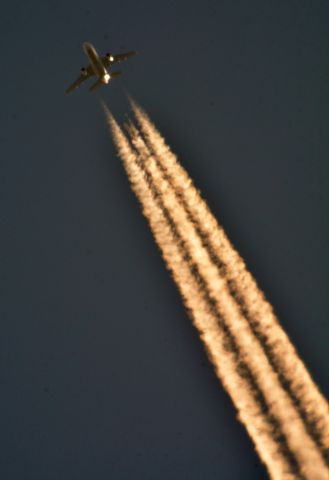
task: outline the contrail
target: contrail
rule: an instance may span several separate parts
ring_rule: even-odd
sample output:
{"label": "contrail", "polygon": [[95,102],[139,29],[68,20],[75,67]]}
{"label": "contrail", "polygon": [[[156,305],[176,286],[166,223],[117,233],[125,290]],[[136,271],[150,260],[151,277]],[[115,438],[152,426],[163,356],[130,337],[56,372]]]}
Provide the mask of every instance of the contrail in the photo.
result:
{"label": "contrail", "polygon": [[133,188],[143,208],[144,214],[148,220],[156,241],[182,295],[185,304],[198,330],[217,373],[236,406],[240,419],[244,424],[272,478],[277,479],[329,479],[329,474],[325,459],[328,446],[328,405],[315,386],[287,337],[282,330],[269,305],[265,300],[241,259],[230,243],[191,181],[146,115],[137,105],[132,104],[141,132],[131,122],[127,128],[130,141],[108,111],[107,115],[113,137]]}
{"label": "contrail", "polygon": [[212,262],[217,267],[218,273],[226,279],[228,289],[238,305],[242,313],[247,319],[254,333],[258,338],[273,368],[276,372],[283,387],[290,395],[305,423],[307,428],[321,449],[328,465],[329,459],[329,425],[328,404],[315,386],[305,367],[296,354],[295,350],[285,333],[280,326],[271,306],[265,299],[255,281],[247,270],[243,261],[230,243],[224,231],[220,227],[196,189],[191,186],[192,182],[158,132],[143,111],[135,102],[131,101],[134,112],[141,128],[149,145],[157,157],[160,167],[179,196],[190,219],[195,225],[203,244],[207,246]]}

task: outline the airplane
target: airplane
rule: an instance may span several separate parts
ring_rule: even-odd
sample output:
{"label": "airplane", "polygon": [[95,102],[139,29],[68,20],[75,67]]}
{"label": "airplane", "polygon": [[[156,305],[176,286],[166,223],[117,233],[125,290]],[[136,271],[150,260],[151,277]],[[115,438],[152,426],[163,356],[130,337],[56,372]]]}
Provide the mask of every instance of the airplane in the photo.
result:
{"label": "airplane", "polygon": [[119,76],[122,72],[118,71],[110,72],[107,69],[113,65],[129,58],[137,53],[136,51],[131,51],[121,54],[114,55],[107,53],[104,57],[100,57],[91,43],[87,42],[83,42],[83,49],[89,60],[90,64],[86,67],[81,68],[80,76],[66,89],[65,93],[69,93],[77,88],[86,80],[93,76],[97,76],[98,78],[97,82],[92,85],[89,89],[90,92],[94,91],[103,85],[108,84],[110,80]]}

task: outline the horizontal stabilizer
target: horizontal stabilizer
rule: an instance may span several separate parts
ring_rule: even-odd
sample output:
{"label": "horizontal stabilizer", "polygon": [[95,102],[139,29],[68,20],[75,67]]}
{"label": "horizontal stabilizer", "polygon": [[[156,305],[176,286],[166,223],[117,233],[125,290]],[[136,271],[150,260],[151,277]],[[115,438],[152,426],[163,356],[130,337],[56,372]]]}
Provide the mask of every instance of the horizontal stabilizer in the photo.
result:
{"label": "horizontal stabilizer", "polygon": [[104,84],[100,79],[90,87],[89,90],[91,92],[95,91],[95,90],[104,85]]}
{"label": "horizontal stabilizer", "polygon": [[111,79],[119,76],[123,74],[122,73],[121,71],[115,71],[117,72],[112,72],[110,73],[110,77]]}

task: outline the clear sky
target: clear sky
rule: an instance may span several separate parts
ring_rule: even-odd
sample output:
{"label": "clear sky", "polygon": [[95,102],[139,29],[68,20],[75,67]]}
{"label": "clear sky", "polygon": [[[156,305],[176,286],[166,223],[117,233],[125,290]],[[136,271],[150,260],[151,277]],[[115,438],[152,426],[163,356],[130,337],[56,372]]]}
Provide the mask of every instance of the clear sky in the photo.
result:
{"label": "clear sky", "polygon": [[[124,0],[120,1],[58,1],[6,2],[1,15],[0,202],[1,241],[0,284],[1,336],[0,477],[7,480],[172,479],[262,479],[266,475],[242,426],[237,422],[231,402],[217,380],[156,247],[112,145],[99,102],[101,98],[121,121],[129,110],[125,90],[145,108],[193,178],[277,312],[282,323],[323,392],[328,396],[329,227],[328,216],[329,197],[328,130],[329,93],[328,28],[329,5],[327,1],[200,1],[160,2]],[[64,91],[87,63],[80,44],[88,39],[102,53],[138,49],[139,55],[121,65],[124,75],[108,87],[90,95],[87,84],[66,97]]]}

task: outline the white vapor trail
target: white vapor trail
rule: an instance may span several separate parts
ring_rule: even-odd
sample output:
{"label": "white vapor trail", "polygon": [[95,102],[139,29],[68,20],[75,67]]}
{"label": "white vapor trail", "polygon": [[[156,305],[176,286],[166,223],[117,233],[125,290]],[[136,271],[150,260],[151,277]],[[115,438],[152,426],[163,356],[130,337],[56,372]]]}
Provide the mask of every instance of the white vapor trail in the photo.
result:
{"label": "white vapor trail", "polygon": [[293,393],[294,401],[299,407],[301,414],[310,427],[318,441],[328,462],[329,459],[329,418],[328,404],[315,386],[303,363],[298,357],[295,350],[274,314],[271,306],[266,300],[240,257],[230,243],[225,233],[211,213],[196,188],[191,188],[192,182],[188,175],[178,162],[176,158],[140,107],[131,101],[134,112],[145,136],[176,191],[179,191],[187,209],[191,212],[192,220],[197,226],[206,242],[213,261],[219,271],[225,278],[231,293],[234,296],[256,335],[262,343],[264,349],[274,368],[282,378],[287,390]]}
{"label": "white vapor trail", "polygon": [[178,288],[218,375],[235,404],[240,419],[245,426],[269,472],[272,479],[329,479],[328,461],[329,441],[329,417],[328,404],[315,385],[268,303],[240,257],[231,244],[190,179],[145,113],[135,102],[131,102],[140,130],[130,122],[127,128],[128,136],[125,135],[110,113],[106,112],[114,140],[134,191],[139,199],[156,241]]}

